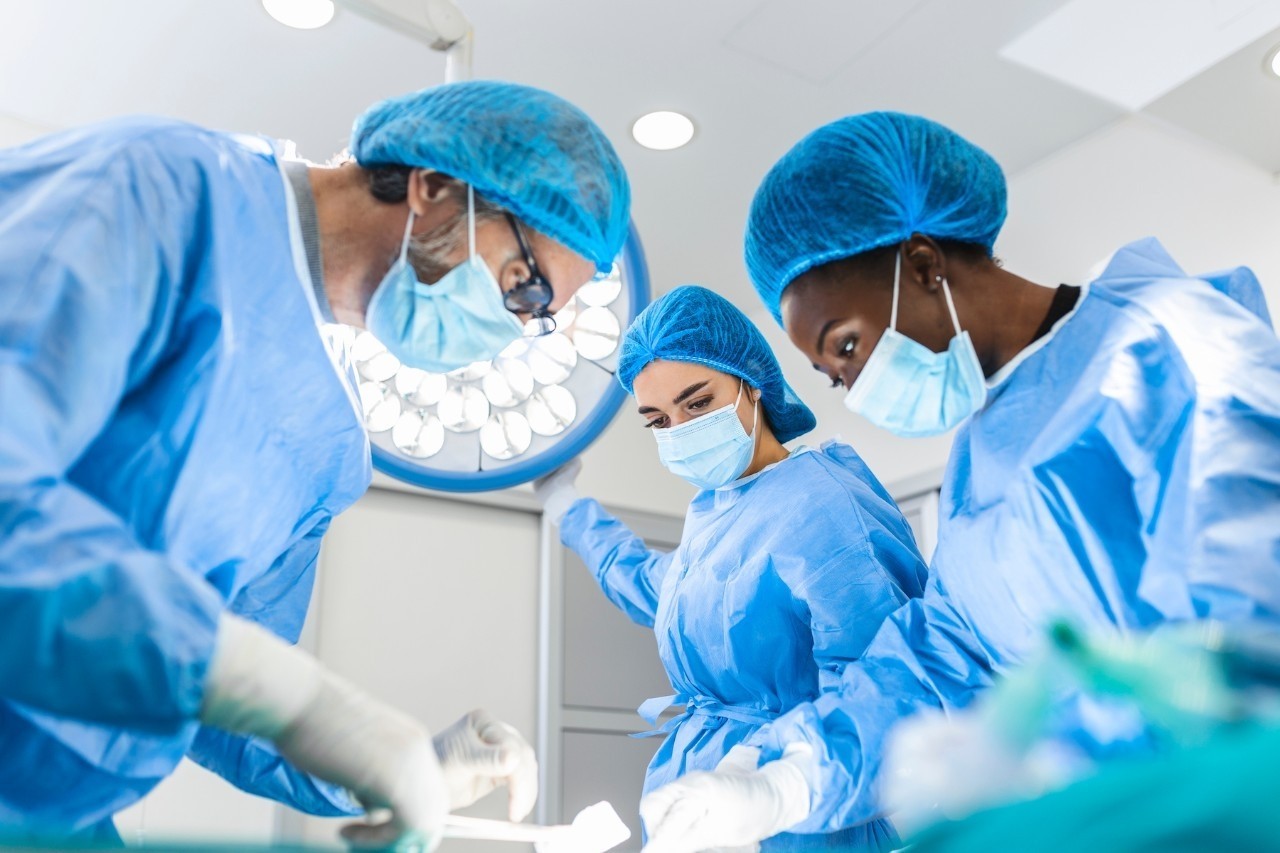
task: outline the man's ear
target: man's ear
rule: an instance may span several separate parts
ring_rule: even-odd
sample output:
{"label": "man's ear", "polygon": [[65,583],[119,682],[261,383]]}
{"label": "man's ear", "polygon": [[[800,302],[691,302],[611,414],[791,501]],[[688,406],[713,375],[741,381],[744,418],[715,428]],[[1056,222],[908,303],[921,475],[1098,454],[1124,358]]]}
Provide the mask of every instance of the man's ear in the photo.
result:
{"label": "man's ear", "polygon": [[453,198],[460,184],[454,179],[434,170],[428,169],[415,169],[410,174],[408,189],[408,201],[416,216],[423,216],[431,205],[441,204]]}

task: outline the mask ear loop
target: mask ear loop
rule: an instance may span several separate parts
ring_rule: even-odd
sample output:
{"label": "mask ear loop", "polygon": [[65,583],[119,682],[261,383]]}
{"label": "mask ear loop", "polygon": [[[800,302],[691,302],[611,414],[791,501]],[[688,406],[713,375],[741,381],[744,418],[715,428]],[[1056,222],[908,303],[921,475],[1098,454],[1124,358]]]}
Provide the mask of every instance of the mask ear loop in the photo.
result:
{"label": "mask ear loop", "polygon": [[410,206],[404,234],[398,262],[403,265],[407,260],[407,250],[411,236],[412,227],[415,216],[414,212]]}
{"label": "mask ear loop", "polygon": [[467,188],[468,210],[468,230],[469,252],[469,259],[473,262],[476,256],[475,247],[475,233],[476,229],[474,199],[474,190],[472,185],[468,184]]}
{"label": "mask ear loop", "polygon": [[958,320],[958,316],[949,287],[947,280],[943,276],[942,284],[946,301],[957,337],[963,332]]}
{"label": "mask ear loop", "polygon": [[[750,434],[754,444],[757,440],[757,433],[759,409],[759,400],[758,398],[753,401],[753,420],[751,432]],[[740,387],[738,397],[734,404],[735,410],[740,402],[743,390],[745,387],[745,380],[740,378]]]}
{"label": "mask ear loop", "polygon": [[757,430],[758,432],[760,398],[756,398],[753,402],[753,418],[752,433],[753,443],[758,442]]}
{"label": "mask ear loop", "polygon": [[890,328],[896,332],[897,318],[898,314],[900,287],[900,280],[902,253],[902,247],[901,246],[896,254],[894,280],[893,303],[892,303]]}

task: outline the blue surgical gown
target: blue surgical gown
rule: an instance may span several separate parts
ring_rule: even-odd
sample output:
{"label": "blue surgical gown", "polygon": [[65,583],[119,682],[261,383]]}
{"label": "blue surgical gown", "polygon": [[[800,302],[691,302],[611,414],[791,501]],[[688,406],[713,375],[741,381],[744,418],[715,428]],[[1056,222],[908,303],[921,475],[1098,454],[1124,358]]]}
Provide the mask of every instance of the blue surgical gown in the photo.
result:
{"label": "blue surgical gown", "polygon": [[[843,669],[860,656],[883,619],[922,591],[927,572],[908,525],[890,496],[851,447],[832,442],[817,450],[801,450],[776,465],[726,488],[699,492],[688,509],[680,545],[671,553],[657,553],[592,499],[575,502],[561,523],[561,538],[591,569],[607,597],[634,621],[655,631],[660,659],[686,713],[667,726],[668,735],[651,762],[645,781],[646,793],[691,771],[709,771],[757,728],[787,710],[838,686]],[[783,835],[767,845],[772,849],[820,849],[833,846],[888,850],[897,840],[887,823],[875,823],[832,837]]]}
{"label": "blue surgical gown", "polygon": [[363,494],[372,476],[367,443],[351,389],[321,334],[285,187],[271,144],[160,119],[128,119],[52,136],[0,153],[0,626],[0,834],[111,835],[109,815],[140,799],[187,755],[245,789],[316,813],[339,814],[355,809],[346,794],[291,769],[266,742],[199,728],[197,716],[220,611],[229,610],[296,641],[310,598],[320,540],[331,518]]}
{"label": "blue surgical gown", "polygon": [[1176,620],[1280,617],[1280,349],[1255,278],[1244,269],[1198,279],[1186,275],[1153,239],[1123,247],[1046,340],[994,380],[986,405],[958,431],[944,478],[938,540],[926,593],[887,619],[860,662],[846,668],[841,689],[795,709],[756,737],[764,760],[777,757],[786,744],[803,740],[816,748],[814,809],[801,828],[811,831],[854,825],[877,817],[876,782],[887,732],[896,720],[921,708],[955,709],[1029,654],[1048,621],[1064,615],[1093,630],[1138,631]]}

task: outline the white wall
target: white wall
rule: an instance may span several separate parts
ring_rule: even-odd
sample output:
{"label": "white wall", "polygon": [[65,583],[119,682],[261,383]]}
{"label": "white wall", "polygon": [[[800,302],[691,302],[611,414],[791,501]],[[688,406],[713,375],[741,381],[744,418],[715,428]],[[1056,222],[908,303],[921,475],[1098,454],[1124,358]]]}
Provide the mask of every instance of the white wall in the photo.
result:
{"label": "white wall", "polygon": [[1011,270],[1043,283],[1081,282],[1094,264],[1124,243],[1147,236],[1157,236],[1188,273],[1199,273],[1248,264],[1262,280],[1273,314],[1280,308],[1280,180],[1251,163],[1158,120],[1136,115],[1089,137],[1014,177],[1010,185],[1009,219],[996,249]]}
{"label": "white wall", "polygon": [[51,129],[12,115],[0,113],[0,148],[13,146],[21,144],[51,131]]}
{"label": "white wall", "polygon": [[166,779],[143,800],[115,816],[115,824],[125,844],[131,846],[153,845],[185,839],[211,840],[216,839],[252,845],[265,845],[272,841],[281,811],[272,801],[247,795],[230,785],[224,779],[185,759],[173,775]]}

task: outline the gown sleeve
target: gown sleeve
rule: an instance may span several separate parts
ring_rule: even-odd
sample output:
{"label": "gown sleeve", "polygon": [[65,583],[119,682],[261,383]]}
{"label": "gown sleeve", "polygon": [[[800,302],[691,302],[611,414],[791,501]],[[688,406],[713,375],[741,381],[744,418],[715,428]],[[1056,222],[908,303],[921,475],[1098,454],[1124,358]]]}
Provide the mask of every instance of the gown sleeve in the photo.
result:
{"label": "gown sleeve", "polygon": [[[269,741],[201,726],[187,754],[189,758],[246,792],[280,802],[304,813],[328,817],[361,814],[364,810],[345,789],[298,770],[282,758]],[[311,596],[321,540],[329,525],[326,520],[317,524],[266,572],[238,594],[231,607],[233,612],[264,626],[288,642],[297,642]]]}
{"label": "gown sleeve", "polygon": [[89,721],[170,732],[197,714],[223,600],[200,575],[141,545],[123,520],[67,479],[67,472],[90,446],[133,383],[141,381],[155,336],[149,329],[172,301],[183,258],[173,206],[183,204],[177,177],[156,166],[146,175],[125,157],[95,160],[92,169],[73,159],[54,168],[40,161],[47,149],[27,147],[0,158],[0,623],[6,630],[0,661],[0,695],[45,711]]}
{"label": "gown sleeve", "polygon": [[1251,618],[1280,619],[1280,342],[1271,328],[1256,280],[1246,269],[1218,276],[1230,286],[1211,283],[1234,298],[1230,301],[1208,291],[1195,291],[1162,320],[1173,327],[1172,343],[1133,350],[1113,369],[1134,382],[1128,395],[1113,394],[1108,440],[1131,476],[1147,554],[1138,590],[1144,600],[1159,605],[1184,589],[1189,592],[1192,617],[1232,621]]}
{"label": "gown sleeve", "polygon": [[805,548],[787,558],[775,554],[775,565],[806,614],[812,634],[814,660],[819,674],[819,688],[823,691],[837,689],[846,666],[861,657],[884,620],[922,591],[917,581],[928,573],[903,521],[902,531],[885,530],[872,518],[854,510],[837,524],[812,526],[805,532]]}
{"label": "gown sleeve", "polygon": [[672,554],[652,550],[619,520],[611,515],[595,499],[580,499],[572,505],[560,523],[561,541],[581,558],[596,579],[606,596],[633,621],[645,627],[653,628],[662,580],[672,561]]}
{"label": "gown sleeve", "polygon": [[790,831],[804,833],[832,832],[881,817],[876,796],[876,781],[888,732],[898,721],[925,708],[951,709],[965,706],[976,692],[992,683],[990,665],[964,620],[950,605],[936,575],[929,579],[923,597],[909,600],[881,625],[861,659],[845,667],[839,689],[824,693],[815,702],[801,704],[757,732],[748,742],[761,748],[761,761],[778,759],[790,743],[809,743],[815,753],[809,779],[813,797],[810,815]]}

